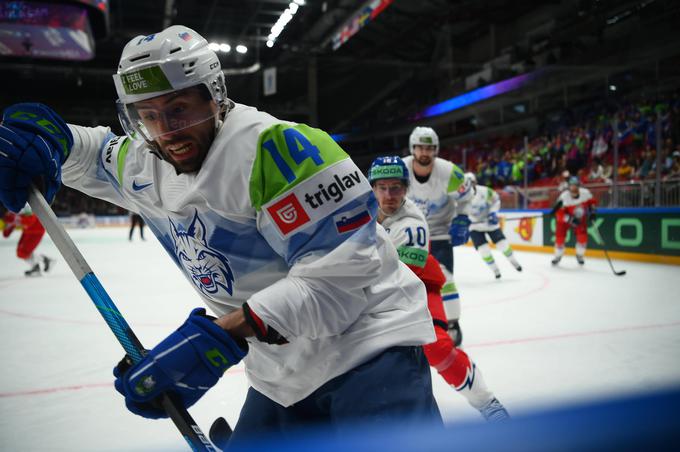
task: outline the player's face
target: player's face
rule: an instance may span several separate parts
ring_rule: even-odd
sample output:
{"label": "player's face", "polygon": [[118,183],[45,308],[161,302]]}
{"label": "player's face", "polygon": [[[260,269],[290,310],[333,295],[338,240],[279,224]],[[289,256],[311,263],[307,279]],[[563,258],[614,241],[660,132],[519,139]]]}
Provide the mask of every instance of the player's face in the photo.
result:
{"label": "player's face", "polygon": [[432,145],[414,145],[414,160],[419,164],[426,167],[431,165],[434,160],[436,150],[436,146]]}
{"label": "player's face", "polygon": [[136,102],[134,106],[136,113],[164,158],[173,165],[179,173],[199,171],[215,136],[215,119],[218,109],[214,101],[206,98],[201,91],[202,87],[193,87],[140,102]]}
{"label": "player's face", "polygon": [[406,192],[406,185],[399,179],[383,179],[375,182],[373,189],[381,209],[385,214],[390,215],[394,214],[402,205]]}
{"label": "player's face", "polygon": [[573,197],[577,197],[579,194],[579,187],[578,185],[570,184],[569,186],[569,190],[571,194]]}

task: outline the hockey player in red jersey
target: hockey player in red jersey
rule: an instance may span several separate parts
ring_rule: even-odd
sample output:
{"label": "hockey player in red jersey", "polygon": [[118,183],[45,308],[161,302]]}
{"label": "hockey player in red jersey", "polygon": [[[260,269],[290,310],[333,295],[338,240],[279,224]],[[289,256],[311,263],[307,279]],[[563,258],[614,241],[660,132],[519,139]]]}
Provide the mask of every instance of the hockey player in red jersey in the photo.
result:
{"label": "hockey player in red jersey", "polygon": [[587,226],[591,223],[595,216],[595,211],[596,201],[589,190],[580,186],[580,182],[578,178],[574,176],[569,179],[568,186],[568,190],[563,191],[560,195],[551,213],[555,216],[556,220],[555,241],[555,252],[552,264],[557,265],[560,261],[564,253],[564,247],[566,235],[569,228],[573,228],[576,236],[576,244],[575,248],[577,261],[580,265],[584,265],[584,257],[588,240]]}
{"label": "hockey player in red jersey", "polygon": [[[12,233],[16,227],[20,226],[23,230],[17,246],[17,257],[26,261],[30,268],[25,273],[26,276],[40,276],[42,271],[48,272],[54,260],[42,254],[37,256],[34,252],[46,231],[38,219],[32,212],[31,208],[27,205],[17,214],[7,211],[3,217],[3,237],[8,238]],[[41,271],[40,262],[43,266]]]}
{"label": "hockey player in red jersey", "polygon": [[368,177],[379,204],[378,221],[385,228],[396,248],[400,258],[425,284],[429,310],[432,315],[437,341],[423,346],[425,354],[431,366],[435,368],[443,378],[488,420],[496,420],[508,418],[507,412],[503,406],[487,388],[480,371],[463,350],[455,346],[453,341],[447,332],[448,324],[441,293],[442,286],[446,283],[446,278],[438,262],[428,251],[429,233],[426,219],[416,204],[405,197],[409,181],[408,169],[398,156],[376,158],[370,167]]}

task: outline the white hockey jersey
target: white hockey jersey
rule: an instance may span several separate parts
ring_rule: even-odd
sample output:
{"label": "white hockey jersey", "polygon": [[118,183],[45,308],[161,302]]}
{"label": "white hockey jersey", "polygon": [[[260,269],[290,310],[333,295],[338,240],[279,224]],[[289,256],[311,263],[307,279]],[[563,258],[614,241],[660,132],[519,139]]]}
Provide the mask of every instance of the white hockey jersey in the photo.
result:
{"label": "white hockey jersey", "polygon": [[499,195],[492,188],[481,185],[477,185],[476,190],[472,189],[472,196],[465,202],[459,202],[459,209],[458,213],[468,215],[471,222],[469,229],[473,231],[489,232],[497,229],[501,226],[498,224],[489,224],[488,219],[488,215],[493,212],[497,213],[500,209],[501,204]]}
{"label": "white hockey jersey", "polygon": [[426,220],[423,214],[417,206],[409,199],[406,197],[404,203],[400,209],[391,216],[385,217],[381,224],[387,231],[392,242],[396,247],[402,262],[419,267],[424,267],[429,253],[429,235]]}
{"label": "white hockey jersey", "polygon": [[417,182],[413,168],[413,156],[407,156],[403,160],[409,171],[410,184],[408,196],[421,210],[426,217],[432,240],[449,239],[448,231],[452,220],[456,212],[456,202],[460,195],[458,191],[464,181],[464,173],[459,167],[451,162],[441,158],[435,158],[433,169],[428,180],[424,183]]}
{"label": "white hockey jersey", "polygon": [[211,310],[221,316],[248,303],[261,319],[290,341],[285,345],[269,345],[250,338],[250,351],[245,359],[246,372],[253,387],[285,407],[305,398],[325,382],[365,362],[390,346],[424,344],[435,340],[431,319],[426,307],[424,285],[400,260],[385,231],[376,225],[377,202],[365,177],[343,150],[324,131],[282,121],[251,107],[236,104],[220,129],[199,172],[178,174],[172,166],[151,154],[146,143],[112,135],[107,128],[70,126],[76,144],[63,167],[64,184],[141,214],[147,224]]}
{"label": "white hockey jersey", "polygon": [[566,190],[561,193],[557,201],[561,201],[563,207],[571,207],[575,206],[582,205],[586,206],[593,203],[590,199],[593,199],[592,193],[588,189],[583,187],[579,187],[579,194],[577,198],[572,195],[570,190]]}

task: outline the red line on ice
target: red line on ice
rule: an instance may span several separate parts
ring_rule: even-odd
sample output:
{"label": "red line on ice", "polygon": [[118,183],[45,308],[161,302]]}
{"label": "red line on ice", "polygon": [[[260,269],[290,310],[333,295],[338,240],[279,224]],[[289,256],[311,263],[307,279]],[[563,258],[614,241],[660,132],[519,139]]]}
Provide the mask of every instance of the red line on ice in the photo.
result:
{"label": "red line on ice", "polygon": [[504,340],[480,343],[465,346],[466,348],[481,347],[486,347],[502,345],[511,345],[519,343],[525,343],[559,339],[568,338],[600,335],[617,333],[649,329],[675,327],[680,326],[680,321],[676,322],[662,324],[642,325],[631,326],[591,331],[566,333],[556,335],[532,337],[527,338]]}
{"label": "red line on ice", "polygon": [[[113,382],[108,383],[99,383],[75,385],[59,387],[47,388],[28,390],[9,392],[0,392],[0,398],[4,398],[26,396],[35,396],[71,391],[78,391],[87,389],[106,388],[113,386]],[[242,367],[227,369],[227,374],[235,374],[244,373],[245,371]]]}
{"label": "red line on ice", "polygon": [[[4,314],[10,316],[38,320],[53,322],[76,324],[97,325],[102,325],[102,319],[88,320],[68,319],[64,318],[23,313],[0,309],[0,314]],[[141,322],[135,322],[135,326],[160,327],[165,327],[169,328],[171,324]]]}

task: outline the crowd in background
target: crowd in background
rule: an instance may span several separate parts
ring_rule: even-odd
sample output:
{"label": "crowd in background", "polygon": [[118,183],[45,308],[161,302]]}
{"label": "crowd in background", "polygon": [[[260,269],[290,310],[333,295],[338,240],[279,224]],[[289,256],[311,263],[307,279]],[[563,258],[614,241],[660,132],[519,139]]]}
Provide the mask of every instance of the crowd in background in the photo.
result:
{"label": "crowd in background", "polygon": [[[563,173],[567,171],[572,175],[577,175],[585,183],[611,183],[613,179],[620,181],[636,181],[656,178],[657,124],[660,119],[661,133],[661,173],[663,179],[680,178],[680,98],[673,96],[656,101],[643,101],[612,106],[588,107],[577,110],[566,111],[547,120],[537,135],[529,137],[527,155],[525,160],[524,137],[516,135],[500,137],[484,141],[468,142],[443,151],[442,155],[459,156],[466,150],[467,169],[475,172],[479,183],[499,188],[511,185],[523,185],[525,168],[530,185],[537,186],[557,185]],[[615,139],[619,141],[619,162],[617,174],[613,175],[613,151]]]}
{"label": "crowd in background", "polygon": [[[525,164],[529,185],[534,186],[556,186],[563,182],[566,172],[579,177],[583,183],[610,183],[615,179],[622,182],[656,179],[657,123],[661,124],[661,168],[662,180],[680,180],[680,96],[674,95],[652,101],[643,101],[583,107],[564,111],[547,118],[536,135],[528,137],[528,152],[525,160],[524,136],[518,134],[499,137],[482,141],[471,141],[454,146],[444,146],[439,155],[460,164],[463,150],[466,156],[466,169],[476,173],[478,183],[498,188],[524,185]],[[52,207],[59,216],[77,215],[84,212],[97,215],[126,215],[127,211],[105,201],[91,198],[64,186],[58,194]],[[613,151],[615,139],[619,142],[619,161],[617,175],[613,174]]]}

